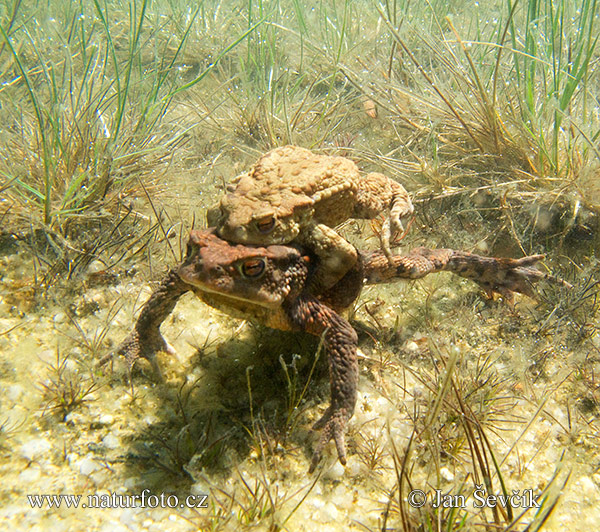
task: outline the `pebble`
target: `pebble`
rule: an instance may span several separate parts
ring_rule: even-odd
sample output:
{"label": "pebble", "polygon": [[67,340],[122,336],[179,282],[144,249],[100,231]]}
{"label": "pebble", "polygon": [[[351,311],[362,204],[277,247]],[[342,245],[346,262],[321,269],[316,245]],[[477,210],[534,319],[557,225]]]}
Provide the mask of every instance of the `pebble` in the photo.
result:
{"label": "pebble", "polygon": [[36,460],[44,454],[48,452],[52,447],[51,443],[45,438],[37,438],[28,441],[20,446],[19,451],[20,455],[25,458],[31,461]]}
{"label": "pebble", "polygon": [[98,260],[94,260],[89,264],[87,268],[87,272],[88,274],[92,274],[100,272],[106,270],[106,266],[105,265],[102,261]]}
{"label": "pebble", "polygon": [[353,477],[357,477],[363,473],[363,466],[358,460],[351,458],[350,457],[346,466],[346,470],[349,475]]}
{"label": "pebble", "polygon": [[318,498],[314,497],[310,499],[310,504],[315,508],[320,509],[324,507],[325,503],[325,502],[322,498]]}
{"label": "pebble", "polygon": [[108,414],[104,414],[99,417],[98,422],[99,424],[104,425],[110,425],[114,423],[114,418],[112,415]]}
{"label": "pebble", "polygon": [[19,481],[23,483],[29,483],[36,482],[41,476],[41,470],[37,467],[28,467],[22,471],[19,475]]}
{"label": "pebble", "polygon": [[24,392],[24,387],[19,384],[12,384],[7,386],[5,390],[6,396],[10,401],[14,402],[18,401]]}
{"label": "pebble", "polygon": [[78,463],[80,473],[87,476],[103,467],[94,459],[92,457],[86,456]]}
{"label": "pebble", "polygon": [[389,400],[384,397],[380,397],[376,399],[374,406],[375,411],[381,416],[386,416],[389,412],[390,403]]}
{"label": "pebble", "polygon": [[480,240],[476,245],[476,249],[478,253],[485,254],[489,254],[489,247],[488,243],[484,240]]}
{"label": "pebble", "polygon": [[159,418],[154,415],[150,414],[146,416],[142,419],[143,423],[149,426],[159,423]]}
{"label": "pebble", "polygon": [[440,475],[445,481],[450,482],[454,481],[455,476],[454,475],[447,467],[442,467],[440,470]]}
{"label": "pebble", "polygon": [[56,351],[52,349],[47,349],[40,351],[38,354],[38,358],[43,362],[49,365],[56,364]]}
{"label": "pebble", "polygon": [[406,345],[406,350],[410,352],[411,353],[416,353],[419,351],[419,347],[417,343],[413,341],[409,341]]}
{"label": "pebble", "polygon": [[71,411],[65,418],[65,422],[67,423],[71,423],[75,425],[81,424],[82,425],[87,424],[88,420],[87,416],[77,411]]}
{"label": "pebble", "polygon": [[111,449],[115,449],[119,447],[121,443],[119,439],[115,436],[111,434],[108,434],[102,438],[102,442],[106,448]]}
{"label": "pebble", "polygon": [[344,476],[345,472],[345,467],[336,459],[335,463],[325,472],[324,477],[328,479],[335,480],[339,480]]}
{"label": "pebble", "polygon": [[319,522],[331,522],[337,520],[339,516],[339,511],[332,502],[326,502],[313,516]]}
{"label": "pebble", "polygon": [[101,529],[99,530],[102,532],[130,532],[129,528],[121,524],[114,521],[111,521],[103,524]]}
{"label": "pebble", "polygon": [[56,323],[61,324],[66,322],[67,321],[67,317],[65,313],[61,311],[60,311],[56,313],[53,318],[54,323]]}
{"label": "pebble", "polygon": [[131,508],[124,508],[119,517],[119,521],[124,525],[128,526],[133,525],[136,519],[136,512]]}
{"label": "pebble", "polygon": [[124,479],[122,488],[118,488],[118,490],[116,491],[124,490],[123,492],[135,491],[139,489],[140,485],[140,479],[136,477],[129,477],[129,478]]}
{"label": "pebble", "polygon": [[[336,508],[343,510],[350,510],[354,504],[353,501],[352,493],[344,483],[339,483],[337,487],[333,491],[332,496],[332,500],[336,500]],[[349,462],[347,469],[350,464]]]}
{"label": "pebble", "polygon": [[198,482],[194,484],[193,484],[190,489],[190,493],[194,495],[202,495],[209,494],[210,490],[207,484],[203,482]]}
{"label": "pebble", "polygon": [[587,476],[582,476],[577,480],[576,485],[579,489],[584,501],[587,503],[591,503],[597,500],[598,496],[598,489],[591,478]]}

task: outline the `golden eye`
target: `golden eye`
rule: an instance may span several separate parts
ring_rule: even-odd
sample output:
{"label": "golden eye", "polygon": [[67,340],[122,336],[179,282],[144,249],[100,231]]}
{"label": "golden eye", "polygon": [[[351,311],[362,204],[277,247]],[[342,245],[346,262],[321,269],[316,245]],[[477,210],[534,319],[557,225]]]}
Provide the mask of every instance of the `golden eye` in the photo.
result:
{"label": "golden eye", "polygon": [[266,268],[266,263],[265,259],[261,258],[253,258],[247,260],[242,263],[241,268],[241,272],[245,277],[252,278],[257,278],[261,276],[264,272]]}
{"label": "golden eye", "polygon": [[270,232],[274,229],[275,225],[275,219],[272,215],[271,217],[256,221],[256,225],[257,227],[260,232],[265,234]]}

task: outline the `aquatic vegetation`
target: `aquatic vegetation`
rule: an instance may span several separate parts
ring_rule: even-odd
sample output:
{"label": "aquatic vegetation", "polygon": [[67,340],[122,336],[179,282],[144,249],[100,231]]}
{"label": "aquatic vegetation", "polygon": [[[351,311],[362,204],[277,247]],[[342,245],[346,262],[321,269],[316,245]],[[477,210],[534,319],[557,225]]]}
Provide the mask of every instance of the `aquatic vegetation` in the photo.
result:
{"label": "aquatic vegetation", "polygon": [[9,448],[9,442],[12,437],[18,432],[20,428],[24,426],[26,422],[26,418],[20,421],[14,421],[7,418],[0,421],[0,450],[5,450]]}
{"label": "aquatic vegetation", "polygon": [[[224,55],[242,41],[253,27],[223,48],[213,63],[204,66],[190,79],[183,77],[185,47],[200,10],[191,11],[182,19],[166,17],[147,0],[130,3],[128,11],[121,4],[95,1],[76,4],[37,5],[32,16],[20,0],[16,0],[0,25],[2,72],[2,119],[6,126],[2,131],[0,174],[0,188],[6,196],[0,207],[6,230],[19,232],[39,227],[69,273],[82,256],[98,257],[103,250],[95,248],[91,254],[85,238],[99,224],[104,235],[113,235],[120,226],[123,233],[132,228],[130,238],[137,238],[131,196],[151,187],[151,182],[140,183],[140,175],[152,175],[163,165],[182,142],[189,127],[173,109],[175,97],[204,79]],[[128,20],[129,24],[114,24],[117,19]],[[40,265],[49,260],[42,255]],[[38,244],[33,251],[42,254]]]}
{"label": "aquatic vegetation", "polygon": [[[3,89],[8,99],[13,92],[14,107],[5,109],[6,119],[12,121],[14,134],[5,132],[11,163],[19,166],[2,170],[17,200],[30,206],[29,210],[33,215],[35,206],[40,209],[41,221],[48,226],[60,226],[68,215],[80,213],[107,196],[113,187],[120,188],[129,173],[136,170],[142,156],[151,152],[149,133],[169,107],[161,92],[165,79],[155,64],[150,66],[155,76],[142,76],[147,67],[142,61],[141,34],[146,15],[147,2],[142,3],[140,13],[132,3],[132,23],[128,32],[109,27],[108,20],[113,15],[108,5],[95,4],[95,10],[81,9],[74,4],[65,5],[64,16],[54,18],[48,13],[38,12],[34,21],[21,21],[20,3],[15,1],[12,25],[2,30],[4,55],[8,65],[5,73],[15,72],[17,76]],[[27,40],[31,44],[33,56],[18,53]],[[131,101],[147,97],[131,109]],[[15,97],[24,89],[26,98]],[[146,86],[142,88],[140,78],[145,78]],[[172,141],[165,138],[167,148]],[[21,157],[13,157],[19,150]]]}
{"label": "aquatic vegetation", "polygon": [[[596,53],[597,34],[594,30],[597,14],[596,1],[543,3],[531,0],[523,5],[513,2],[491,8],[483,17],[466,18],[459,16],[468,8],[465,4],[452,13],[439,13],[431,3],[421,8],[430,12],[436,23],[419,35],[420,43],[414,43],[413,32],[424,29],[417,25],[423,22],[412,11],[402,18],[397,12],[396,2],[379,12],[388,27],[394,42],[390,59],[389,76],[408,75],[412,77],[407,85],[382,87],[411,97],[417,88],[425,92],[418,99],[434,113],[445,108],[444,126],[450,136],[452,129],[462,130],[464,150],[469,142],[480,154],[503,155],[536,177],[574,177],[589,163],[599,156],[594,140],[600,132],[600,126],[593,102],[597,97],[589,80],[597,75],[591,63]],[[413,70],[408,72],[406,62],[396,66],[394,51],[402,49],[412,64]],[[447,144],[451,136],[438,140]]]}
{"label": "aquatic vegetation", "polygon": [[86,376],[83,370],[73,368],[72,361],[69,356],[61,356],[59,349],[56,348],[56,362],[48,365],[47,376],[38,383],[42,392],[44,404],[44,411],[57,412],[64,421],[68,414],[78,407],[92,400],[91,394],[98,388],[98,384],[92,376]]}
{"label": "aquatic vegetation", "polygon": [[[396,481],[392,487],[383,486],[381,490],[387,503],[382,510],[384,528],[392,523],[405,531],[420,530],[439,530],[440,525],[446,530],[468,530],[477,523],[509,530],[531,519],[530,529],[539,530],[555,509],[559,498],[554,484],[565,484],[569,477],[560,461],[554,474],[537,495],[540,508],[515,509],[505,505],[472,507],[467,501],[472,501],[484,493],[496,493],[508,497],[517,491],[511,491],[510,481],[503,474],[501,466],[512,454],[514,446],[503,456],[499,456],[491,443],[490,433],[500,429],[499,425],[492,427],[481,419],[480,415],[485,415],[468,384],[474,370],[479,377],[496,370],[486,361],[471,368],[461,367],[458,372],[458,350],[455,345],[450,353],[438,353],[440,365],[430,374],[422,369],[414,376],[433,379],[424,383],[432,396],[427,400],[434,405],[425,415],[416,409],[412,414],[413,427],[407,445],[398,446],[388,424],[388,446],[393,459]],[[415,463],[435,463],[429,468],[430,482],[433,486],[446,486],[445,490],[437,489],[435,494],[412,490],[422,482],[413,480]],[[526,433],[543,407],[543,401],[533,418],[529,419],[520,437]],[[432,497],[431,504],[419,505],[420,496]],[[500,390],[493,390],[492,403],[502,399]],[[447,448],[448,443],[454,445],[461,442],[457,448]],[[504,418],[499,424],[508,424],[509,420]],[[455,433],[446,439],[447,430]],[[535,517],[527,516],[531,512]]]}

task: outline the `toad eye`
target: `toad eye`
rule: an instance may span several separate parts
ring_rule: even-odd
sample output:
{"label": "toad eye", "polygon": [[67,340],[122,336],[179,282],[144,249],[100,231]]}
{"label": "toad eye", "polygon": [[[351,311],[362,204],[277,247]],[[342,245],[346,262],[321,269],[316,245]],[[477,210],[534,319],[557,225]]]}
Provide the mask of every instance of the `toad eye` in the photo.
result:
{"label": "toad eye", "polygon": [[241,272],[243,276],[250,278],[259,278],[264,272],[266,268],[266,263],[265,259],[261,258],[254,258],[246,260],[242,263],[241,268]]}
{"label": "toad eye", "polygon": [[275,219],[272,215],[270,217],[259,220],[256,221],[256,225],[259,231],[264,234],[270,233],[274,229],[275,225]]}

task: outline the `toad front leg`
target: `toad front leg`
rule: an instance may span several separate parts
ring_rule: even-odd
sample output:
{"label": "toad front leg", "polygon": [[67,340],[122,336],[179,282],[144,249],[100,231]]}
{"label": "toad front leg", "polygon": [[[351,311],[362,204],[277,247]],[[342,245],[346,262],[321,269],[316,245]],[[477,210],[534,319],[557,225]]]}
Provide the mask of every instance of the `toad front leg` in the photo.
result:
{"label": "toad front leg", "polygon": [[356,333],[348,321],[331,309],[309,295],[303,295],[290,303],[285,309],[292,322],[300,329],[317,336],[324,334],[324,340],[328,361],[330,379],[331,403],[319,421],[313,426],[314,430],[322,429],[320,438],[312,457],[309,472],[313,472],[320,460],[323,449],[330,440],[334,440],[340,462],[346,465],[345,434],[347,421],[352,417],[356,403],[358,380],[358,363],[356,354],[358,341]]}
{"label": "toad front leg", "polygon": [[117,353],[125,356],[131,369],[140,356],[149,360],[158,379],[164,380],[156,359],[156,354],[160,351],[172,353],[173,349],[168,344],[160,333],[160,325],[172,311],[181,295],[190,290],[190,286],[183,282],[175,270],[171,270],[152,294],[142,308],[134,329],[117,349]]}
{"label": "toad front leg", "polygon": [[297,238],[299,243],[314,252],[319,260],[318,266],[309,282],[308,292],[319,294],[335,285],[357,262],[357,250],[333,229],[323,224],[315,224]]}

